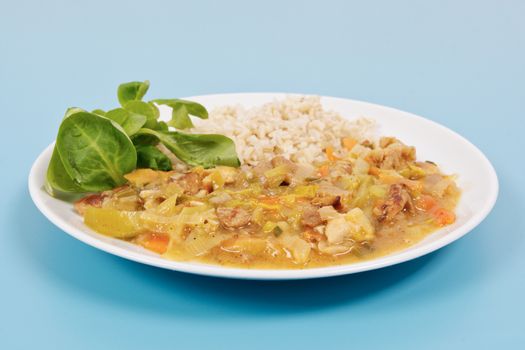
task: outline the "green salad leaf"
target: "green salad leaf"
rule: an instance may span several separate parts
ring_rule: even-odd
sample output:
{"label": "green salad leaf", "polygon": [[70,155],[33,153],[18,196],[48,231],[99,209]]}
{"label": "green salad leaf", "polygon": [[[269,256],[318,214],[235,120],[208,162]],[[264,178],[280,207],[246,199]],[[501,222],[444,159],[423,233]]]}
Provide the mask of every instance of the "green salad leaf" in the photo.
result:
{"label": "green salad leaf", "polygon": [[172,169],[172,163],[170,159],[156,147],[152,145],[136,145],[137,157],[137,168],[150,168],[155,170],[159,170],[168,171]]}
{"label": "green salad leaf", "polygon": [[178,129],[184,129],[191,128],[194,126],[190,118],[190,115],[203,119],[208,119],[208,113],[205,107],[198,103],[191,101],[184,100],[180,99],[157,99],[152,101],[158,104],[166,105],[172,108],[172,118],[167,124]]}
{"label": "green salad leaf", "polygon": [[133,114],[145,116],[146,120],[144,127],[149,128],[153,128],[156,126],[158,117],[159,115],[157,111],[155,106],[143,101],[131,101],[126,104],[124,108],[129,112]]}
{"label": "green salad leaf", "polygon": [[128,136],[132,136],[145,125],[147,121],[147,117],[145,115],[139,114],[134,113],[122,108],[117,108],[107,112],[105,117],[110,119],[119,124],[124,130]]}
{"label": "green salad leaf", "polygon": [[73,114],[80,112],[87,112],[83,109],[78,107],[69,107],[66,111],[64,115],[63,119],[65,119],[72,115]]}
{"label": "green salad leaf", "polygon": [[59,195],[61,193],[69,193],[67,192],[78,193],[85,192],[80,185],[75,182],[69,175],[65,169],[61,159],[55,146],[53,150],[52,156],[47,170],[46,182],[45,187],[48,192],[55,196]]}
{"label": "green salad leaf", "polygon": [[229,138],[223,135],[213,134],[187,134],[179,132],[161,132],[148,129],[141,129],[136,135],[149,135],[154,136],[181,160],[186,163],[195,166],[201,166],[208,168],[218,165],[223,165],[235,167],[240,166],[240,162],[237,156],[234,142]]}
{"label": "green salad leaf", "polygon": [[88,112],[78,112],[65,119],[60,126],[57,138],[56,148],[66,172],[79,187],[86,192],[109,190],[126,182],[123,175],[135,169],[137,158],[135,149],[130,139],[120,127],[109,119]]}
{"label": "green salad leaf", "polygon": [[118,95],[118,99],[120,103],[123,108],[129,101],[142,100],[149,88],[150,84],[148,80],[141,82],[135,81],[121,84],[118,88],[117,95]]}
{"label": "green salad leaf", "polygon": [[[218,165],[237,167],[240,163],[232,140],[222,135],[188,134],[169,130],[169,125],[178,129],[186,129],[194,126],[189,116],[207,119],[208,113],[204,106],[195,102],[178,99],[160,99],[146,102],[141,100],[149,89],[149,81],[123,83],[118,88],[118,97],[121,107],[109,110],[95,109],[90,113],[78,107],[72,107],[67,110],[60,126],[54,150],[47,171],[46,188],[50,195],[71,198],[76,194],[107,190],[126,183],[124,176],[138,167],[167,171],[172,169],[172,163],[169,157],[156,147],[160,142],[182,161],[190,165],[209,168]],[[172,107],[172,118],[168,123],[159,120],[159,103]]]}
{"label": "green salad leaf", "polygon": [[90,113],[96,114],[101,116],[105,116],[106,114],[106,112],[104,110],[100,109],[95,109]]}

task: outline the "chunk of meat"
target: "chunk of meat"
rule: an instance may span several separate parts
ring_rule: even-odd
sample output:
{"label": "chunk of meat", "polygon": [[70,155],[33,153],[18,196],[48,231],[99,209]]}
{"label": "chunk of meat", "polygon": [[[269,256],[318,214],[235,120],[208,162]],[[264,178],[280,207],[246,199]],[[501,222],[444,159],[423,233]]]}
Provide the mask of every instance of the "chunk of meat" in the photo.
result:
{"label": "chunk of meat", "polygon": [[80,199],[74,203],[74,207],[77,212],[81,215],[84,215],[85,212],[88,207],[92,207],[101,208],[105,198],[108,196],[106,195],[102,193],[103,194],[95,194],[89,195]]}
{"label": "chunk of meat", "polygon": [[311,205],[309,205],[304,207],[301,219],[301,222],[303,226],[310,227],[312,228],[322,224],[323,221],[320,216],[318,207]]}
{"label": "chunk of meat", "polygon": [[369,154],[369,158],[376,167],[383,169],[391,169],[398,170],[406,167],[407,163],[415,161],[416,157],[416,152],[414,147],[407,146],[395,138],[389,137],[383,137],[379,142],[380,148],[374,150]]}
{"label": "chunk of meat", "polygon": [[314,205],[319,206],[333,206],[335,207],[339,205],[341,197],[339,196],[329,195],[325,194],[321,194],[319,195],[318,195],[313,199],[311,203]]}
{"label": "chunk of meat", "polygon": [[237,228],[245,226],[250,223],[251,219],[251,215],[246,209],[238,207],[231,208],[229,207],[219,207],[216,211],[218,219],[223,226],[227,228]]}
{"label": "chunk of meat", "polygon": [[401,143],[395,143],[385,148],[384,157],[381,166],[384,169],[400,169],[406,166],[407,163],[415,160],[415,148],[406,146]]}
{"label": "chunk of meat", "polygon": [[202,181],[199,175],[195,173],[191,172],[185,174],[180,178],[177,181],[180,186],[183,190],[185,194],[192,195],[198,193],[201,188],[205,188],[202,185]]}
{"label": "chunk of meat", "polygon": [[341,197],[347,193],[347,192],[335,186],[328,182],[320,183],[315,199],[314,197],[311,204],[318,206],[327,206],[331,205],[337,207],[340,203]]}
{"label": "chunk of meat", "polygon": [[379,222],[387,221],[391,221],[395,216],[404,210],[411,212],[415,209],[410,195],[406,189],[406,186],[401,184],[394,184],[390,186],[388,199],[374,209],[374,214],[376,215]]}
{"label": "chunk of meat", "polygon": [[374,144],[369,140],[365,140],[361,142],[361,145],[364,147],[372,149],[374,148]]}

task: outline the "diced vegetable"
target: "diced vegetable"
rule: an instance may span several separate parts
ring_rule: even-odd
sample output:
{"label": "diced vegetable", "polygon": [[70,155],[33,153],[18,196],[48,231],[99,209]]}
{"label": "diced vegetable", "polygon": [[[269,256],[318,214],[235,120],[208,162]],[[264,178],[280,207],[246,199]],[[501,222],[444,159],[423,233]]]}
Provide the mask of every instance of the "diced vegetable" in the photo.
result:
{"label": "diced vegetable", "polygon": [[357,140],[354,139],[349,137],[344,137],[342,140],[342,144],[345,149],[349,151],[357,144]]}
{"label": "diced vegetable", "polygon": [[296,263],[302,264],[306,262],[310,254],[311,248],[310,244],[305,241],[297,236],[293,235],[283,234],[279,237],[279,240],[283,246],[285,248],[290,251]]}
{"label": "diced vegetable", "polygon": [[334,153],[334,148],[332,146],[328,146],[325,148],[325,152],[327,157],[329,161],[335,161],[339,159]]}
{"label": "diced vegetable", "polygon": [[164,254],[168,248],[169,240],[170,240],[169,235],[165,234],[158,233],[152,232],[147,232],[137,236],[134,241],[136,243],[142,246],[147,249],[160,254]]}
{"label": "diced vegetable", "polygon": [[415,205],[417,209],[425,211],[428,211],[437,205],[437,200],[433,197],[429,195],[420,195],[415,201]]}
{"label": "diced vegetable", "polygon": [[370,167],[369,163],[364,160],[360,158],[359,158],[355,161],[353,169],[353,173],[359,175],[367,175],[369,171]]}
{"label": "diced vegetable", "polygon": [[326,225],[325,234],[329,243],[332,244],[337,244],[342,243],[345,237],[351,233],[351,227],[342,215],[340,215],[337,217],[329,220]]}
{"label": "diced vegetable", "polygon": [[89,207],[85,210],[84,219],[85,224],[96,231],[109,236],[117,238],[130,238],[135,236],[141,231],[141,227],[139,224],[140,212],[129,212],[106,208],[101,208]]}
{"label": "diced vegetable", "polygon": [[319,168],[319,175],[322,177],[327,177],[329,173],[330,170],[328,165],[325,164],[320,167]]}
{"label": "diced vegetable", "polygon": [[283,182],[290,171],[289,167],[286,165],[281,165],[276,167],[265,172],[264,175],[266,178],[266,183],[267,183],[269,187],[277,187]]}
{"label": "diced vegetable", "polygon": [[368,172],[369,175],[378,176],[379,176],[381,171],[378,167],[372,166],[370,166]]}
{"label": "diced vegetable", "polygon": [[419,179],[425,176],[426,172],[421,168],[417,166],[410,164],[408,164],[408,166],[398,172],[404,177],[411,179]]}
{"label": "diced vegetable", "polygon": [[320,252],[331,256],[342,255],[349,252],[351,249],[353,244],[347,244],[331,245],[326,241],[320,241],[317,246]]}
{"label": "diced vegetable", "polygon": [[225,184],[230,184],[235,182],[238,175],[238,171],[235,168],[227,166],[218,166],[214,168],[214,172],[217,172],[222,178]]}
{"label": "diced vegetable", "polygon": [[363,175],[365,176],[360,176],[360,184],[358,188],[358,189],[354,195],[352,202],[352,207],[364,207],[370,197],[369,189],[372,184],[373,184],[373,180],[372,176],[368,175]]}
{"label": "diced vegetable", "polygon": [[388,192],[388,186],[384,185],[373,185],[369,187],[370,196],[378,199],[386,197],[386,196]]}
{"label": "diced vegetable", "polygon": [[334,206],[324,206],[319,209],[318,212],[322,220],[324,221],[336,218],[340,216],[340,213],[337,212],[333,207]]}
{"label": "diced vegetable", "polygon": [[151,169],[137,169],[132,172],[125,175],[124,176],[130,183],[137,187],[141,187],[148,183],[155,181],[159,178],[159,173]]}
{"label": "diced vegetable", "polygon": [[213,185],[214,190],[219,189],[223,187],[225,183],[225,181],[223,177],[220,172],[213,172],[210,177]]}
{"label": "diced vegetable", "polygon": [[274,222],[269,221],[265,223],[262,228],[263,232],[268,233],[274,232],[273,231],[276,226],[277,228],[277,224]]}
{"label": "diced vegetable", "polygon": [[179,211],[177,207],[177,200],[179,196],[177,194],[170,197],[164,201],[156,207],[156,212],[160,214],[161,215],[170,216],[174,215]]}
{"label": "diced vegetable", "polygon": [[203,255],[207,253],[213,248],[229,237],[225,234],[213,233],[208,233],[198,229],[196,229],[190,233],[184,242],[184,248],[187,252],[193,256],[199,256]]}
{"label": "diced vegetable", "polygon": [[252,215],[252,222],[257,225],[262,226],[262,225],[265,221],[266,220],[264,210],[262,207],[257,207],[253,210]]}
{"label": "diced vegetable", "polygon": [[446,209],[442,208],[438,208],[436,209],[431,211],[432,216],[434,217],[438,225],[443,226],[449,225],[455,222],[456,218],[454,213]]}
{"label": "diced vegetable", "polygon": [[317,185],[299,185],[301,186],[296,186],[294,189],[294,193],[299,196],[311,197],[315,197],[316,193],[317,193],[318,187]]}
{"label": "diced vegetable", "polygon": [[229,251],[240,252],[238,253],[248,254],[254,256],[260,255],[265,253],[268,244],[266,239],[259,238],[245,237],[241,237],[237,239],[232,243],[227,245],[226,247]]}
{"label": "diced vegetable", "polygon": [[374,239],[374,235],[375,231],[373,226],[368,218],[360,208],[355,208],[346,213],[346,220],[351,223],[356,224],[351,228],[353,229],[351,233],[352,238],[357,241],[369,241]]}
{"label": "diced vegetable", "polygon": [[272,231],[275,236],[277,237],[279,236],[283,233],[283,229],[281,228],[282,227],[276,226]]}

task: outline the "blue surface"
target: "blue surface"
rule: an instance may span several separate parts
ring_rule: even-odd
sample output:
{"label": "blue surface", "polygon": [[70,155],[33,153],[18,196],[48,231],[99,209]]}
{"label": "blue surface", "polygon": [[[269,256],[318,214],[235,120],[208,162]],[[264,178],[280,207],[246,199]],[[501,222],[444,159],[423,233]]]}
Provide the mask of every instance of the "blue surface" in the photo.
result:
{"label": "blue surface", "polygon": [[[525,240],[523,171],[525,78],[525,3],[521,1],[361,2],[264,2],[224,1],[218,2],[102,1],[69,2],[63,1],[10,1],[0,5],[0,77],[2,188],[0,207],[0,349],[233,349],[318,348],[395,349],[488,349],[524,349],[525,336]],[[437,253],[391,268],[346,277],[298,282],[248,282],[199,277],[160,270],[117,258],[80,243],[53,226],[34,208],[25,185],[30,165],[45,146],[52,141],[65,108],[74,105],[89,108],[114,106],[117,83],[140,79],[152,80],[151,97],[170,97],[221,92],[284,91],[333,95],[375,102],[414,112],[446,125],[464,135],[484,151],[498,171],[501,186],[500,197],[491,215],[471,234]]]}

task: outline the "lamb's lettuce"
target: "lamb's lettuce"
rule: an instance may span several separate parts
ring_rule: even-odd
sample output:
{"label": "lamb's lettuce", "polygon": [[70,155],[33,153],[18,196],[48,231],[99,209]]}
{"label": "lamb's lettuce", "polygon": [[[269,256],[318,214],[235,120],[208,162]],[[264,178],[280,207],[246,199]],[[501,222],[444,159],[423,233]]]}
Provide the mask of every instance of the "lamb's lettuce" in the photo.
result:
{"label": "lamb's lettuce", "polygon": [[191,101],[184,100],[180,99],[157,99],[152,102],[154,102],[160,105],[164,104],[172,108],[172,119],[168,123],[168,125],[176,128],[177,129],[186,129],[191,128],[194,126],[191,120],[190,115],[203,119],[208,119],[208,113],[205,107],[198,103]]}
{"label": "lamb's lettuce", "polygon": [[110,119],[122,126],[122,127],[128,136],[132,136],[139,130],[147,123],[147,117],[144,115],[131,112],[123,108],[117,108],[107,112],[105,117]]}
{"label": "lamb's lettuce", "polygon": [[128,102],[136,100],[142,100],[149,88],[150,84],[148,80],[141,82],[135,81],[121,84],[118,88],[117,94],[120,104],[124,107]]}
{"label": "lamb's lettuce", "polygon": [[104,191],[126,183],[123,175],[135,169],[137,159],[134,145],[121,127],[109,119],[95,114],[84,112],[78,112],[65,119],[60,126],[57,137],[56,148],[64,169],[73,182],[85,192]]}
{"label": "lamb's lettuce", "polygon": [[[74,194],[107,190],[125,183],[124,175],[138,167],[145,167],[157,170],[170,170],[172,166],[170,159],[155,146],[161,142],[182,161],[194,166],[212,167],[218,165],[225,165],[237,167],[240,163],[232,140],[222,135],[210,135],[188,134],[170,131],[168,125],[180,129],[185,129],[193,126],[189,115],[204,119],[208,119],[208,113],[203,106],[195,102],[178,99],[160,99],[147,102],[141,101],[149,87],[149,81],[124,83],[118,87],[118,97],[121,107],[106,111],[97,108],[91,113],[77,107],[69,108],[60,126],[54,151],[48,167],[46,187],[50,194],[55,195],[66,193]],[[158,104],[164,104],[173,108],[172,119],[167,123],[159,120]]]}
{"label": "lamb's lettuce", "polygon": [[151,168],[149,169],[168,171],[172,169],[172,163],[170,159],[156,147],[151,145],[136,145],[137,157],[137,168]]}
{"label": "lamb's lettuce", "polygon": [[147,135],[155,137],[181,160],[186,163],[195,166],[201,166],[208,168],[218,165],[224,165],[234,167],[241,166],[236,153],[234,142],[229,138],[223,135],[213,134],[189,134],[171,131],[164,132],[147,129],[141,129],[136,135]]}

